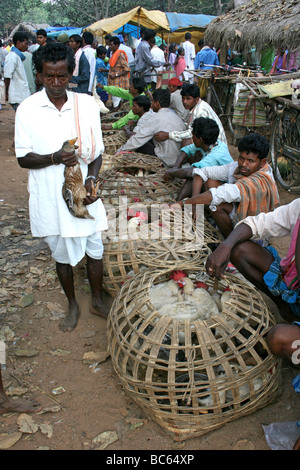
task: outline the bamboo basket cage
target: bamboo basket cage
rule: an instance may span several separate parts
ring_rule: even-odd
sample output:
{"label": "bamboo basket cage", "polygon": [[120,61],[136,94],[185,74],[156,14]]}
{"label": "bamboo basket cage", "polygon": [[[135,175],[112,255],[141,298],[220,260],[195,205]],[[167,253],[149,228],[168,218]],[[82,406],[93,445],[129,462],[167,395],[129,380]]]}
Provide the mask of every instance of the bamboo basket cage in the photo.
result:
{"label": "bamboo basket cage", "polygon": [[137,152],[131,151],[125,151],[114,155],[113,159],[115,167],[122,168],[126,167],[129,168],[136,168],[150,171],[154,172],[165,171],[162,161],[157,157],[153,155],[149,155]]}
{"label": "bamboo basket cage", "polygon": [[105,153],[108,154],[114,155],[120,147],[126,143],[128,139],[126,134],[125,131],[120,130],[116,131],[112,130],[102,130],[104,147],[105,149]]}
{"label": "bamboo basket cage", "polygon": [[[183,262],[188,263],[192,267],[199,267],[203,265],[211,251],[204,242],[203,233],[196,225],[192,218],[169,210],[162,210],[158,212],[152,211],[147,220],[139,226],[135,225],[131,230],[126,218],[115,219],[114,214],[112,220],[108,217],[109,229],[103,235],[104,252],[103,257],[103,289],[113,297],[117,296],[122,286],[129,278],[142,271],[146,271],[150,268],[172,266],[176,263]],[[137,207],[132,211],[138,210],[138,205],[132,205]]]}
{"label": "bamboo basket cage", "polygon": [[[126,200],[127,203],[141,203],[150,204],[154,202],[167,203],[174,201],[182,185],[182,180],[175,179],[166,183],[163,179],[163,173],[152,173],[148,178],[143,170],[125,168],[121,169],[113,168],[98,174],[97,180],[98,194],[105,205],[112,205],[116,208],[120,206],[121,200]],[[141,176],[138,175],[142,172]]]}
{"label": "bamboo basket cage", "polygon": [[221,282],[206,277],[206,271],[175,264],[173,269],[184,269],[190,279],[204,279],[214,293],[221,293],[229,287],[231,296],[219,314],[215,313],[208,319],[178,319],[165,315],[160,315],[150,299],[150,287],[169,280],[172,269],[155,269],[139,273],[125,283],[113,303],[108,321],[108,346],[114,368],[124,388],[149,417],[161,426],[174,440],[179,441],[203,435],[229,422],[254,412],[271,403],[277,398],[280,386],[280,360],[271,354],[264,338],[265,333],[275,322],[262,297],[252,285],[229,274]]}

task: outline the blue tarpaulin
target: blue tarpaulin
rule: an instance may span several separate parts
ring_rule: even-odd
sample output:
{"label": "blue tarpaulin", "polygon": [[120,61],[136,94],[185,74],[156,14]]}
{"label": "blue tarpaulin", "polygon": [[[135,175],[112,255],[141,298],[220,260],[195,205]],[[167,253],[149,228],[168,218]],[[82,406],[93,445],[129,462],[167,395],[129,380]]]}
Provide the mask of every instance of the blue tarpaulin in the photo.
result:
{"label": "blue tarpaulin", "polygon": [[179,29],[196,28],[205,28],[210,22],[216,18],[216,16],[199,14],[192,14],[170,13],[165,12],[166,14],[171,32],[175,32]]}

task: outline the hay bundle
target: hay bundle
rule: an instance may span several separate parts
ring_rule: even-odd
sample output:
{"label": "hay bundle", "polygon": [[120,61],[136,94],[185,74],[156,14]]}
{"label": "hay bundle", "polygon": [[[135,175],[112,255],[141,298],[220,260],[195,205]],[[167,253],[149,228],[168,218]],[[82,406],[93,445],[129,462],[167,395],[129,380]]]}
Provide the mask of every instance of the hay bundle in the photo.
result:
{"label": "hay bundle", "polygon": [[[261,296],[251,285],[230,274],[219,283],[208,279],[204,270],[199,271],[178,264],[175,272],[171,269],[157,269],[139,273],[124,284],[113,304],[108,322],[108,345],[114,368],[125,389],[150,418],[157,422],[173,439],[179,441],[202,435],[238,418],[251,413],[274,401],[278,394],[280,371],[280,363],[269,351],[263,336],[275,322]],[[177,275],[183,270],[184,277]]]}

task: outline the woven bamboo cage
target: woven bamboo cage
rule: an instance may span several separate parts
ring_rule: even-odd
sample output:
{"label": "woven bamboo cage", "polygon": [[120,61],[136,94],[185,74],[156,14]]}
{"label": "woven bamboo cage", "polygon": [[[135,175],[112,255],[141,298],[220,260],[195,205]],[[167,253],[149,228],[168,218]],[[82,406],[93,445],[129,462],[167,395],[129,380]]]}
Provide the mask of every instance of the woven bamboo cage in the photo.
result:
{"label": "woven bamboo cage", "polygon": [[175,179],[166,183],[163,179],[163,173],[144,173],[149,170],[128,169],[130,168],[117,169],[113,168],[99,174],[97,178],[98,194],[105,205],[112,205],[117,208],[120,204],[120,199],[126,198],[128,203],[134,203],[138,202],[148,204],[155,202],[164,203],[169,203],[174,201],[182,185],[182,180]]}
{"label": "woven bamboo cage", "polygon": [[153,211],[149,214],[141,213],[146,216],[142,221],[138,205],[132,205],[127,212],[136,215],[128,221],[126,215],[115,218],[112,212],[112,220],[108,211],[108,219],[109,227],[108,231],[103,233],[104,252],[103,257],[103,288],[113,297],[117,296],[123,284],[131,277],[150,268],[172,266],[177,262],[189,263],[191,267],[199,267],[203,265],[211,251],[203,241],[203,234],[197,227],[192,218],[167,210]]}
{"label": "woven bamboo cage", "polygon": [[117,154],[113,157],[115,167],[121,168],[125,167],[130,168],[137,168],[154,172],[165,171],[163,167],[163,163],[158,157],[137,152],[124,151]]}
{"label": "woven bamboo cage", "polygon": [[105,149],[105,153],[113,155],[116,153],[119,148],[127,142],[128,138],[125,132],[126,131],[120,131],[104,130],[102,131],[103,137],[103,141]]}
{"label": "woven bamboo cage", "polygon": [[114,168],[114,162],[113,155],[105,153],[103,153],[102,156],[102,163],[100,171],[100,173],[104,173],[103,172],[111,169]]}
{"label": "woven bamboo cage", "polygon": [[[280,386],[280,361],[269,352],[264,335],[275,322],[261,296],[253,286],[230,274],[220,281],[208,279],[204,270],[198,270],[180,265],[173,268],[184,270],[189,282],[205,281],[206,289],[200,289],[211,297],[229,295],[218,308],[204,303],[203,297],[198,298],[198,306],[192,310],[187,300],[191,290],[184,291],[185,285],[190,288],[188,281],[182,286],[184,301],[177,299],[175,303],[169,303],[166,285],[172,280],[173,269],[158,269],[141,272],[125,283],[113,303],[108,321],[108,345],[114,368],[125,389],[150,418],[159,424],[174,440],[179,441],[202,435],[238,418],[250,414],[272,402],[277,398]],[[193,292],[200,291],[198,286]]]}

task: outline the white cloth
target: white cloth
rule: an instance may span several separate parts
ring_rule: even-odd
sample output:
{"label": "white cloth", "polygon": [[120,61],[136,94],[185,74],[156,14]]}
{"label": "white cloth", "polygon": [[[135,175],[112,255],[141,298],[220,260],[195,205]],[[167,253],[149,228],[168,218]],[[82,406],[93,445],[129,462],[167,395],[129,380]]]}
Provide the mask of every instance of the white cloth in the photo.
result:
{"label": "white cloth", "polygon": [[218,125],[219,129],[219,134],[218,139],[225,143],[227,146],[227,141],[224,129],[222,123],[217,115],[208,103],[201,99],[199,101],[196,105],[191,112],[188,125],[188,129],[184,131],[179,132],[177,131],[173,131],[169,133],[169,139],[176,140],[174,141],[180,142],[184,139],[192,138],[192,125],[194,120],[199,117],[209,118],[215,120]]}
{"label": "white cloth", "polygon": [[[164,52],[156,45],[154,45],[151,49],[151,53],[153,58],[156,60],[163,62],[165,61],[165,59]],[[158,74],[164,70],[163,66],[161,66],[156,68],[156,73],[158,73]],[[152,81],[155,83],[157,83],[157,75],[154,74],[152,77]]]}
{"label": "white cloth", "polygon": [[79,72],[79,62],[81,55],[83,52],[82,48],[79,48],[76,52],[74,58],[75,56],[75,68],[73,74],[73,76],[78,76]]}
{"label": "white cloth", "polygon": [[133,131],[135,133],[139,133],[143,128],[143,127],[148,125],[151,120],[154,116],[154,113],[152,109],[148,110],[150,111],[144,113],[138,120],[136,125]]}
{"label": "white cloth", "polygon": [[[101,200],[87,206],[89,213],[96,219],[80,219],[72,216],[62,196],[62,186],[64,182],[64,165],[60,164],[28,171],[28,182],[30,217],[32,235],[38,237],[44,237],[52,235],[59,235],[63,237],[84,237],[103,230],[107,230],[107,223],[105,210]],[[16,111],[15,134],[15,148],[17,158],[25,157],[29,152],[45,155],[59,150],[65,141],[77,137],[74,108],[74,92],[67,91],[68,99],[60,111],[51,103],[44,89],[22,102]],[[95,154],[100,155],[104,151],[98,107],[91,96],[84,94],[77,94],[79,107],[79,114],[84,117],[87,125],[81,129],[81,139],[83,152],[89,150],[90,135],[86,135],[87,129],[91,128],[95,137]],[[80,157],[83,180],[87,177],[88,166]]]}
{"label": "white cloth", "polygon": [[103,255],[103,250],[102,235],[100,231],[87,237],[81,237],[63,238],[59,236],[53,236],[45,237],[45,241],[48,245],[51,251],[53,259],[57,262],[64,264],[68,264],[72,266],[76,266],[86,254],[92,259],[101,260]]}
{"label": "white cloth", "polygon": [[[189,41],[185,41],[182,45],[185,51],[185,55],[184,55],[186,63],[186,68],[190,70],[194,70],[194,60],[196,56],[194,44]],[[190,83],[194,82],[194,75],[186,71],[183,72],[185,80],[192,82]]]}
{"label": "white cloth", "polygon": [[20,103],[26,98],[30,96],[30,92],[26,75],[25,69],[21,59],[16,53],[12,51],[5,57],[4,68],[4,78],[10,78],[8,102],[12,104]]}
{"label": "white cloth", "polygon": [[126,54],[128,59],[128,63],[129,67],[132,67],[135,63],[135,59],[132,50],[132,48],[121,43],[119,47],[119,49],[125,51]]}
{"label": "white cloth", "polygon": [[[238,162],[234,161],[234,162],[224,165],[210,167],[196,168],[193,171],[193,176],[198,175],[201,177],[204,183],[209,179],[223,182],[225,183],[216,188],[211,188],[210,191],[212,196],[212,200],[209,207],[213,212],[217,210],[218,205],[224,202],[232,203],[236,203],[241,201],[241,195],[238,186],[234,184],[236,181],[234,174],[234,172],[238,166]],[[266,173],[274,179],[272,169],[268,164],[268,170]]]}
{"label": "white cloth", "polygon": [[266,213],[261,213],[256,216],[248,216],[237,224],[244,223],[248,225],[251,229],[253,238],[266,239],[272,237],[281,237],[291,235],[296,223],[300,216],[300,197],[290,203],[276,208],[274,211]]}
{"label": "white cloth", "polygon": [[92,93],[95,74],[96,57],[95,50],[89,45],[87,45],[83,47],[82,50],[85,54],[89,62],[90,66],[90,78],[88,91]]}

